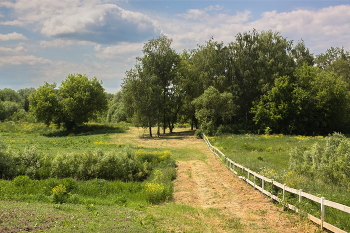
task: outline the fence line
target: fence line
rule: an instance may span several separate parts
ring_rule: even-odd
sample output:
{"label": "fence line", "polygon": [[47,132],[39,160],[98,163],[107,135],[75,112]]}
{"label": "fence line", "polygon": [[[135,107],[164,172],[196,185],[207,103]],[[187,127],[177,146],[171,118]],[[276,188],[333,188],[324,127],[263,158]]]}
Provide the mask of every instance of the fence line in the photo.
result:
{"label": "fence line", "polygon": [[[336,233],[348,233],[326,222],[325,221],[325,206],[328,206],[350,214],[350,207],[348,206],[327,200],[323,197],[318,197],[302,191],[301,189],[299,190],[291,188],[285,185],[263,176],[239,164],[234,162],[230,159],[218,149],[216,147],[212,146],[207,137],[203,133],[203,138],[207,145],[210,151],[222,160],[223,160],[230,170],[238,176],[238,168],[243,173],[247,172],[247,178],[243,176],[238,177],[242,179],[264,194],[268,196],[272,199],[276,201],[280,202],[284,201],[285,196],[285,192],[296,194],[299,198],[299,203],[304,198],[308,199],[320,204],[320,219],[310,214],[307,214],[307,218],[319,225],[323,230],[324,228]],[[271,184],[271,187],[275,186],[282,189],[282,199],[265,189],[266,182]],[[294,206],[290,204],[286,204],[286,207],[296,212],[300,212],[300,210]],[[256,178],[261,179],[261,187],[256,182]],[[249,178],[253,175],[253,181]]]}

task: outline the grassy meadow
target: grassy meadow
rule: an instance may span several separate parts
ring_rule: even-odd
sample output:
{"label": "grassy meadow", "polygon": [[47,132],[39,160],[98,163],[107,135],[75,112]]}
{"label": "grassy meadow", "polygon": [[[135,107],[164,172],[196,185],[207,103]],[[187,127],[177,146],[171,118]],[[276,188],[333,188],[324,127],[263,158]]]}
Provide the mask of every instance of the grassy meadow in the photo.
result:
{"label": "grassy meadow", "polygon": [[[227,219],[216,211],[193,208],[185,205],[179,205],[170,201],[172,197],[172,181],[175,177],[175,160],[200,159],[204,157],[201,151],[169,144],[173,138],[178,139],[181,135],[165,137],[157,139],[143,138],[143,130],[130,127],[126,124],[112,124],[108,125],[90,124],[72,131],[62,131],[52,127],[47,127],[43,124],[4,122],[0,124],[0,156],[15,157],[17,176],[9,178],[0,179],[0,232],[26,232],[31,231],[54,232],[181,232],[216,232],[215,226],[207,223],[214,218],[225,223]],[[117,180],[94,177],[87,179],[78,179],[70,177],[60,177],[56,175],[42,179],[35,178],[36,173],[25,170],[20,166],[23,161],[18,159],[23,157],[32,158],[48,158],[50,165],[60,157],[63,162],[65,158],[79,157],[98,159],[85,161],[86,169],[77,167],[86,173],[94,169],[93,162],[97,160],[98,168],[104,168],[101,164],[111,164],[111,160],[117,156],[125,158],[121,161],[129,168],[135,168],[136,173],[131,177],[126,174],[127,178]],[[145,140],[149,142],[156,142],[155,145],[142,144]],[[75,161],[68,160],[65,167]],[[227,230],[232,229],[231,225],[227,223]],[[147,176],[138,176],[141,171]],[[4,169],[4,163],[0,164],[0,169]]]}
{"label": "grassy meadow", "polygon": [[[350,206],[350,187],[340,185],[330,182],[324,182],[318,177],[311,178],[305,175],[298,174],[290,170],[289,166],[290,154],[293,149],[297,147],[301,151],[311,151],[316,142],[323,149],[326,145],[326,137],[320,136],[310,137],[312,136],[264,135],[253,135],[248,134],[244,135],[226,135],[214,137],[208,137],[212,144],[219,149],[229,158],[235,162],[240,164],[258,173],[295,189],[301,189],[305,192],[312,194],[319,197],[324,197],[328,200]],[[349,215],[329,207],[327,207],[325,220],[330,223],[343,229],[350,231]],[[289,196],[289,202],[299,206],[315,216],[319,216],[319,204],[305,201],[301,206],[297,201],[297,197],[293,196]]]}

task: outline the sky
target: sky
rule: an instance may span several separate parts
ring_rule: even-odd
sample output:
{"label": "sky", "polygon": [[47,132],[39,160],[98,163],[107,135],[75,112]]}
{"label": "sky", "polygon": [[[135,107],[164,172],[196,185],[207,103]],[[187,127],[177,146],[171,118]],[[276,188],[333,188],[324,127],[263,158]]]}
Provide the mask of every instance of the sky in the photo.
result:
{"label": "sky", "polygon": [[46,82],[60,84],[70,74],[78,73],[101,80],[106,91],[112,94],[120,90],[126,72],[135,66],[136,57],[141,56],[144,43],[163,34],[173,40],[171,47],[180,53],[185,49],[194,49],[211,39],[227,44],[234,41],[236,35],[256,29],[260,32],[270,30],[279,32],[281,36],[294,41],[294,44],[302,40],[314,55],[320,54],[332,47],[344,47],[345,51],[350,51],[350,0],[281,0],[277,1],[267,0],[106,0],[0,0],[0,89],[9,88],[16,90],[23,88],[41,86]]}

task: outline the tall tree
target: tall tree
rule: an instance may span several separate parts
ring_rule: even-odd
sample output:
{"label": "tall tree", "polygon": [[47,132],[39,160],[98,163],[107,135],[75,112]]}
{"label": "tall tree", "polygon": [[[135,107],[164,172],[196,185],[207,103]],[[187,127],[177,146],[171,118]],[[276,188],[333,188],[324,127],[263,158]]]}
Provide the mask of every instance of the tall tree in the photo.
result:
{"label": "tall tree", "polygon": [[[144,57],[138,58],[142,65],[143,73],[148,76],[154,76],[158,80],[154,83],[161,87],[162,102],[158,105],[159,109],[157,112],[162,114],[163,128],[163,132],[164,134],[167,127],[167,122],[169,111],[167,101],[168,100],[167,96],[172,94],[170,90],[174,84],[174,80],[176,75],[177,66],[180,60],[179,56],[171,47],[172,40],[164,36],[157,37],[159,38],[149,40],[144,46],[143,49]],[[159,132],[160,121],[157,128]]]}
{"label": "tall tree", "polygon": [[253,102],[258,100],[261,95],[264,94],[272,88],[275,79],[281,76],[290,76],[293,72],[295,65],[294,61],[291,55],[292,46],[292,42],[283,37],[277,32],[268,31],[259,33],[258,31],[254,30],[252,32],[240,33],[236,36],[236,41],[229,44],[231,64],[230,79],[230,92],[238,98],[236,102],[239,107],[236,117],[236,123],[240,123],[243,128],[251,125],[253,115],[250,112]]}
{"label": "tall tree", "polygon": [[154,76],[150,76],[143,72],[141,65],[136,65],[134,69],[126,72],[126,77],[123,82],[122,87],[122,94],[123,102],[127,116],[132,119],[136,126],[147,127],[149,128],[149,134],[152,138],[152,128],[159,120],[159,112],[160,108],[158,106],[161,100],[160,89],[156,84],[158,79]]}

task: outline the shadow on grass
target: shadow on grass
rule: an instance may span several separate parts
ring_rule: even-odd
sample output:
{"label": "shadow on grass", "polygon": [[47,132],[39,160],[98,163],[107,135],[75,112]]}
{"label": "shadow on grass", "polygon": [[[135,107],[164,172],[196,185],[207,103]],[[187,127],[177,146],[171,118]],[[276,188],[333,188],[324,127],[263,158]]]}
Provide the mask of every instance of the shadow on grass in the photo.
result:
{"label": "shadow on grass", "polygon": [[187,131],[175,132],[171,133],[161,134],[159,138],[155,133],[152,138],[147,134],[142,135],[141,139],[142,138],[148,140],[148,139],[157,140],[164,140],[173,139],[182,140],[188,138],[186,137],[194,136],[195,132],[195,130],[191,130]]}
{"label": "shadow on grass", "polygon": [[60,130],[53,132],[48,133],[43,135],[47,137],[56,137],[75,136],[92,135],[101,134],[120,133],[124,133],[128,128],[127,126],[123,126],[103,125],[91,124],[87,124],[78,127],[72,130]]}

